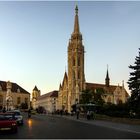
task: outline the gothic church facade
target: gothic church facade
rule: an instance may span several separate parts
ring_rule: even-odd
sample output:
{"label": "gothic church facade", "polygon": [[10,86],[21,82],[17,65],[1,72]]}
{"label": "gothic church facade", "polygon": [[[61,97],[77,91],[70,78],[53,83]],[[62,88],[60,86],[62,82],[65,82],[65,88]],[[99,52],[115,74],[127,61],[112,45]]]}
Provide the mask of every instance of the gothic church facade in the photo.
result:
{"label": "gothic church facade", "polygon": [[68,110],[69,113],[71,110],[71,106],[79,102],[80,95],[83,90],[88,89],[95,91],[97,88],[101,88],[105,90],[106,95],[104,98],[105,102],[118,103],[119,101],[126,102],[127,99],[129,95],[128,94],[124,87],[124,85],[121,86],[117,85],[119,86],[110,85],[110,81],[108,71],[107,69],[107,74],[105,80],[105,84],[90,83],[86,83],[85,79],[84,66],[84,47],[82,41],[82,35],[80,32],[79,22],[78,15],[78,6],[76,6],[75,11],[74,29],[68,44],[68,72],[65,72],[64,75],[63,81],[60,85],[59,87],[58,102],[58,109]]}

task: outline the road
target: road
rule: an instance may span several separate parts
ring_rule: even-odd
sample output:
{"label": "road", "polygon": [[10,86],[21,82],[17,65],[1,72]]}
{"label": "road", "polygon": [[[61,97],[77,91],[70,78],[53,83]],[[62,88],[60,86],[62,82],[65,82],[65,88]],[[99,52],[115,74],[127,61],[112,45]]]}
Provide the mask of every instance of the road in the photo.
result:
{"label": "road", "polygon": [[43,115],[33,115],[31,119],[28,119],[26,114],[25,116],[24,114],[24,124],[23,126],[19,126],[18,131],[16,134],[6,133],[0,133],[0,138],[3,139],[27,139],[25,138],[32,139],[43,139],[41,138],[48,139],[46,138],[51,139],[78,139],[76,138],[83,139],[90,139],[88,138],[95,139],[131,139],[140,138],[140,133],[134,133],[129,131],[125,131],[120,129],[113,129],[108,127],[100,126],[88,123],[84,123],[80,121],[76,121],[62,117],[51,116]]}

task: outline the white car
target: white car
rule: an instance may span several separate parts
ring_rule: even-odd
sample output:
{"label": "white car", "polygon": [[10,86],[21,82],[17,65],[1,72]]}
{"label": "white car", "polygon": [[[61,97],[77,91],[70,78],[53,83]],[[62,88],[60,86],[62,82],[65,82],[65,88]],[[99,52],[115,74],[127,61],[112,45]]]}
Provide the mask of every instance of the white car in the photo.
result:
{"label": "white car", "polygon": [[17,124],[22,125],[23,125],[23,116],[22,116],[20,111],[18,110],[14,110],[10,111],[7,111],[15,114],[15,118],[17,122]]}

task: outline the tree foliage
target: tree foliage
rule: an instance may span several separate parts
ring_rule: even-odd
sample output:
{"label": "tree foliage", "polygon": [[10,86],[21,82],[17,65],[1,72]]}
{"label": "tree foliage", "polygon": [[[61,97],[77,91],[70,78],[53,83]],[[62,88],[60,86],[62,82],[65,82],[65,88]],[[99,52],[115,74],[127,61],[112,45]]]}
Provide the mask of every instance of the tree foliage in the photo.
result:
{"label": "tree foliage", "polygon": [[103,105],[104,101],[103,98],[104,94],[104,90],[102,88],[98,88],[98,89],[95,90],[97,91],[89,90],[88,89],[83,91],[82,91],[80,103],[84,104],[89,103],[94,103],[98,105]]}
{"label": "tree foliage", "polygon": [[86,104],[92,102],[93,91],[91,90],[85,89],[87,90],[82,91],[80,102],[82,104]]}
{"label": "tree foliage", "polygon": [[21,109],[28,109],[28,104],[26,103],[21,103],[21,107],[20,105]]}
{"label": "tree foliage", "polygon": [[[130,77],[128,81],[128,85],[130,90],[131,90],[131,96],[129,101],[131,110],[136,113],[136,114],[140,116],[140,53],[139,51],[139,56],[136,56],[135,60],[134,65],[130,65],[129,67],[132,71],[133,69],[133,72],[130,72]],[[139,50],[140,52],[140,47]]]}

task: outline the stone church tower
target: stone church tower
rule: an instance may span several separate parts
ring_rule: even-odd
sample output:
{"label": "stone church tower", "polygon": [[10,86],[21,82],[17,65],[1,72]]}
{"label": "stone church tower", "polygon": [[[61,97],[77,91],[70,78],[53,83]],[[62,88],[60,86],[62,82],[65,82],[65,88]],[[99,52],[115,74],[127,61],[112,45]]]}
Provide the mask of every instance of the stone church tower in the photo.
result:
{"label": "stone church tower", "polygon": [[68,50],[68,88],[69,92],[70,104],[74,104],[79,101],[80,92],[85,89],[85,84],[84,67],[84,47],[82,43],[82,33],[81,35],[80,30],[78,16],[78,8],[76,5],[75,12],[74,30],[69,41]]}
{"label": "stone church tower", "polygon": [[85,89],[85,82],[84,65],[84,47],[82,43],[82,35],[80,32],[78,16],[78,7],[76,6],[75,10],[75,14],[74,29],[68,44],[68,72],[69,73],[65,72],[63,80],[62,85],[60,84],[58,99],[59,105],[59,109],[69,110],[68,111],[69,113],[71,110],[71,106],[79,102],[80,96],[81,91]]}
{"label": "stone church tower", "polygon": [[40,90],[38,90],[37,86],[35,86],[32,92],[32,105],[33,109],[36,109],[36,102],[38,97],[40,97],[40,93],[41,95]]}

